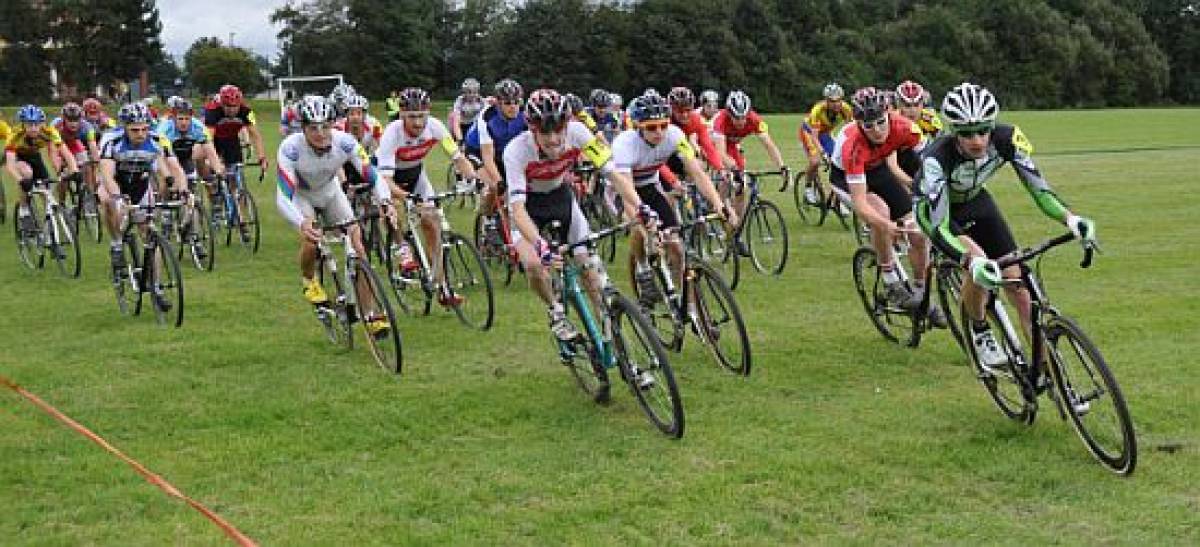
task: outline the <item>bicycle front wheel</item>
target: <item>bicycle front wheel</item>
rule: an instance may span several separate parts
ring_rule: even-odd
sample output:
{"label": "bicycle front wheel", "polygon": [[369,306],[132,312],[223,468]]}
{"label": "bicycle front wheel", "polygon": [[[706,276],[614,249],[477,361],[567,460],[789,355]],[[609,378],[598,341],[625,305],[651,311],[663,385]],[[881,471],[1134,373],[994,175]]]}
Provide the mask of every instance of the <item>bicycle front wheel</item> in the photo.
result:
{"label": "bicycle front wheel", "polygon": [[450,232],[446,236],[447,246],[443,252],[443,263],[447,286],[452,292],[461,298],[461,302],[453,308],[456,315],[466,326],[480,330],[487,330],[492,326],[494,318],[494,297],[492,284],[487,268],[475,247],[459,234]]}
{"label": "bicycle front wheel", "polygon": [[402,352],[401,339],[394,311],[382,285],[375,272],[364,261],[360,260],[355,263],[356,271],[357,309],[371,353],[377,364],[383,369],[400,375],[402,368]]}
{"label": "bicycle front wheel", "polygon": [[182,239],[179,250],[180,259],[187,255],[194,266],[201,271],[211,271],[215,265],[215,244],[208,215],[201,200],[196,200],[192,208],[191,220],[187,224],[186,230],[181,228]]}
{"label": "bicycle front wheel", "polygon": [[774,203],[760,199],[749,213],[744,225],[742,237],[749,249],[753,266],[762,274],[780,275],[787,263],[789,242],[787,230],[782,214]]}
{"label": "bicycle front wheel", "polygon": [[740,272],[739,261],[732,240],[724,230],[724,226],[718,223],[699,223],[692,226],[692,234],[689,239],[691,249],[700,259],[722,275],[731,290],[735,290],[739,282]]}
{"label": "bicycle front wheel", "polygon": [[153,252],[148,263],[152,274],[145,276],[158,323],[163,324],[172,323],[174,327],[181,327],[184,317],[184,285],[178,260],[171,243],[156,232],[151,232],[151,244]]}
{"label": "bicycle front wheel", "polygon": [[243,245],[251,249],[255,254],[259,251],[261,232],[259,212],[254,197],[247,189],[238,194],[239,225],[237,227]]}
{"label": "bicycle front wheel", "polygon": [[871,247],[863,247],[854,253],[852,264],[852,272],[856,288],[865,311],[875,327],[886,340],[895,343],[915,347],[918,343],[921,334],[915,312],[889,302],[876,253]]}
{"label": "bicycle front wheel", "polygon": [[610,307],[613,348],[623,377],[630,387],[641,408],[649,419],[664,435],[677,439],[684,435],[684,411],[682,401],[664,348],[648,321],[635,304],[621,295],[613,295]]}
{"label": "bicycle front wheel", "polygon": [[[41,222],[33,212],[37,210],[35,196],[31,196],[30,210],[28,219],[23,221],[20,215],[20,203],[13,206],[14,231],[18,253],[21,261],[28,269],[33,270],[42,268],[44,264],[44,247],[40,244],[40,240],[42,231]],[[27,226],[22,226],[23,222]]]}
{"label": "bicycle front wheel", "polygon": [[821,190],[820,184],[816,174],[811,177],[802,172],[797,172],[792,185],[794,202],[801,220],[805,224],[816,224],[821,216],[821,207],[825,201],[825,197]]}
{"label": "bicycle front wheel", "polygon": [[81,271],[81,251],[78,240],[78,225],[70,220],[60,208],[53,212],[50,218],[51,222],[46,228],[46,237],[50,252],[57,263],[61,274],[70,278],[79,278]]}
{"label": "bicycle front wheel", "polygon": [[686,282],[688,286],[687,294],[695,309],[689,309],[698,336],[710,349],[720,366],[739,375],[748,376],[751,370],[751,346],[743,319],[733,294],[719,274],[703,263],[692,263]]}
{"label": "bicycle front wheel", "polygon": [[[1010,326],[1007,320],[1002,320],[998,310],[1002,310],[1003,303],[993,293],[989,298],[987,320],[998,345],[1006,358],[1006,363],[998,367],[988,367],[981,363],[973,342],[967,343],[968,352],[978,380],[984,387],[999,410],[1011,420],[1031,425],[1036,417],[1037,408],[1036,402],[1033,398],[1033,390],[1028,379],[1028,365],[1021,348],[1014,344],[1006,333]],[[960,308],[962,329],[964,333],[971,333],[971,320],[964,308]]]}
{"label": "bicycle front wheel", "polygon": [[500,232],[500,223],[497,214],[493,214],[491,219],[482,213],[475,216],[474,229],[475,245],[484,261],[489,273],[495,272],[501,275],[505,286],[510,285],[514,268],[508,252],[508,249]]}
{"label": "bicycle front wheel", "polygon": [[126,234],[123,239],[121,247],[123,267],[112,269],[112,281],[119,310],[122,315],[136,314],[133,308],[140,304],[141,263],[139,251],[140,243],[136,241],[132,235]]}
{"label": "bicycle front wheel", "polygon": [[1059,403],[1081,440],[1094,457],[1111,470],[1122,475],[1129,475],[1134,471],[1137,459],[1136,438],[1132,421],[1119,385],[1099,350],[1076,323],[1067,317],[1057,316],[1048,321],[1044,331],[1049,348],[1050,370],[1059,398]]}

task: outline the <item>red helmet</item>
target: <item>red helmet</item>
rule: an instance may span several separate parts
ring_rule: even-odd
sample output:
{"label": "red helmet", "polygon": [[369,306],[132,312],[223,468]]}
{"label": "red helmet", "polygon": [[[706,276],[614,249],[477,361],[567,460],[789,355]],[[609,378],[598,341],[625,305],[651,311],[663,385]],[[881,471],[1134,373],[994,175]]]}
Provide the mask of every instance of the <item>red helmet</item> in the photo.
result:
{"label": "red helmet", "polygon": [[896,91],[898,99],[903,105],[910,106],[918,106],[923,105],[925,98],[925,90],[920,84],[910,80],[906,80],[897,86]]}
{"label": "red helmet", "polygon": [[223,106],[240,106],[243,102],[243,95],[241,91],[237,86],[230,84],[226,84],[220,88],[218,95],[220,104]]}
{"label": "red helmet", "polygon": [[103,108],[101,103],[98,99],[92,98],[88,98],[83,101],[82,106],[85,113],[89,115],[95,115],[100,113]]}

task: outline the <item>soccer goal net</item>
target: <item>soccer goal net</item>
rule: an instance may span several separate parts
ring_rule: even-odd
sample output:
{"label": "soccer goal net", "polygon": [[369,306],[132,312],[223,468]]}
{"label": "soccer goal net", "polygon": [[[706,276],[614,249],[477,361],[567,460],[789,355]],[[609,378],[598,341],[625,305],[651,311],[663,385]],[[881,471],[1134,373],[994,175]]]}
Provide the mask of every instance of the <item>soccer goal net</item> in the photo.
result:
{"label": "soccer goal net", "polygon": [[281,77],[276,80],[281,113],[287,104],[308,94],[327,96],[337,84],[345,83],[342,73],[332,75],[291,77]]}

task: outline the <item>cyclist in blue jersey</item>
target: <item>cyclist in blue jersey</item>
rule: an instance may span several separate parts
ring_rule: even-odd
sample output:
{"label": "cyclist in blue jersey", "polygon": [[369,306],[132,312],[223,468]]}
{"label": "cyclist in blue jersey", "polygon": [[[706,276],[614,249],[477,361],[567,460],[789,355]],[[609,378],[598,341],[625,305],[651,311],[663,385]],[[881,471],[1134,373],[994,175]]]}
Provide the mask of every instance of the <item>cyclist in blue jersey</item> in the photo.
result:
{"label": "cyclist in blue jersey", "polygon": [[483,214],[490,215],[494,212],[494,192],[505,192],[503,185],[505,178],[502,157],[505,148],[512,139],[527,129],[526,122],[521,109],[523,98],[523,89],[520,84],[511,79],[503,79],[495,85],[496,103],[485,108],[480,114],[473,129],[478,133],[480,156],[483,161],[481,176],[486,186],[482,210]]}

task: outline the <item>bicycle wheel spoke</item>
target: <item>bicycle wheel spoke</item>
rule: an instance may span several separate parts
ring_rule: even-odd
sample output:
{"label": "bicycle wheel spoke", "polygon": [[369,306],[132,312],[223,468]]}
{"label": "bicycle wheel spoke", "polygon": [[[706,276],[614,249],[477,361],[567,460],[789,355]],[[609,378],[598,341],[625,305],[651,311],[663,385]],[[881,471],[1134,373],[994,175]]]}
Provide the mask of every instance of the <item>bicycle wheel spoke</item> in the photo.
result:
{"label": "bicycle wheel spoke", "polygon": [[443,259],[447,285],[462,301],[454,307],[455,313],[464,324],[470,327],[485,330],[491,328],[494,317],[494,298],[492,285],[487,269],[474,246],[460,235],[451,233],[447,238],[450,244],[443,254]]}
{"label": "bicycle wheel spoke", "polygon": [[661,432],[673,438],[681,438],[684,432],[684,413],[674,376],[661,343],[635,304],[617,295],[613,300],[613,344],[623,375],[644,413]]}

